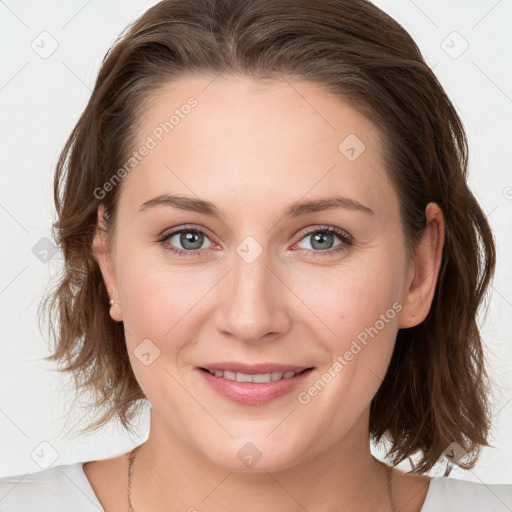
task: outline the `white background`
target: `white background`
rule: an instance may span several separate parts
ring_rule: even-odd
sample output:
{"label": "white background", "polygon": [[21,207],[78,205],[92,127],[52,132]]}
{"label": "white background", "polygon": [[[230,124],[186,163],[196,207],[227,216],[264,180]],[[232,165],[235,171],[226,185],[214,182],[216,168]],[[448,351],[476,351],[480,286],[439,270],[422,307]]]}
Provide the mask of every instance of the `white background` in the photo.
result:
{"label": "white background", "polygon": [[[127,24],[139,17],[154,1],[49,0],[44,2],[0,0],[0,32],[2,36],[0,78],[0,142],[0,224],[2,247],[0,254],[0,315],[2,340],[0,348],[0,476],[23,474],[40,470],[35,452],[56,453],[55,465],[110,457],[123,453],[146,439],[148,431],[148,412],[141,418],[137,435],[132,439],[115,424],[98,433],[79,436],[74,431],[86,425],[88,410],[73,405],[73,382],[71,376],[57,374],[54,366],[41,359],[50,352],[37,324],[37,307],[50,277],[61,264],[60,253],[44,264],[31,250],[44,237],[51,238],[51,224],[55,220],[53,206],[53,174],[59,153],[89,98],[103,56]],[[491,373],[494,379],[492,448],[484,449],[478,465],[471,471],[453,470],[450,476],[489,483],[512,483],[510,467],[512,456],[512,356],[510,336],[512,325],[512,278],[511,274],[512,194],[511,152],[512,136],[512,0],[377,0],[376,4],[395,18],[410,32],[457,108],[467,130],[470,143],[470,184],[487,215],[496,235],[498,250],[498,265],[487,316],[481,322]],[[32,47],[42,46],[41,38],[45,38],[45,49],[51,48],[53,38],[59,46],[47,59],[41,58]],[[445,465],[430,473],[440,475]]]}

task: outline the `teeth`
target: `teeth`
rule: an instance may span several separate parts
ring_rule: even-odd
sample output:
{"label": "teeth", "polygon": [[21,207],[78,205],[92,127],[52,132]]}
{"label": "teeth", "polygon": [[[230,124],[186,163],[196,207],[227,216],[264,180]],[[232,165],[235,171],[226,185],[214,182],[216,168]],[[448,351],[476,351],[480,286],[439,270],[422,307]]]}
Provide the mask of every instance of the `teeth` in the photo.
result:
{"label": "teeth", "polygon": [[287,372],[273,372],[262,374],[246,374],[241,372],[237,372],[217,370],[208,370],[209,373],[218,377],[222,377],[229,380],[235,380],[239,382],[267,383],[273,381],[291,378],[297,374],[291,371]]}

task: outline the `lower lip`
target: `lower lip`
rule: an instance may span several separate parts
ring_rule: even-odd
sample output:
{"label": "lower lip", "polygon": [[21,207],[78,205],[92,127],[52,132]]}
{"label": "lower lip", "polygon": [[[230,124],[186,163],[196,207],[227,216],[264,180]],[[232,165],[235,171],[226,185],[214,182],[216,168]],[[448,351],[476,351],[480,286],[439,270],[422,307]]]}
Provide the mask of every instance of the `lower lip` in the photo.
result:
{"label": "lower lip", "polygon": [[302,373],[291,378],[268,382],[269,383],[256,383],[248,382],[244,383],[215,376],[198,368],[196,369],[203,377],[209,386],[223,396],[235,402],[246,405],[263,405],[272,401],[292,391],[300,385],[309,375],[314,369],[309,369]]}

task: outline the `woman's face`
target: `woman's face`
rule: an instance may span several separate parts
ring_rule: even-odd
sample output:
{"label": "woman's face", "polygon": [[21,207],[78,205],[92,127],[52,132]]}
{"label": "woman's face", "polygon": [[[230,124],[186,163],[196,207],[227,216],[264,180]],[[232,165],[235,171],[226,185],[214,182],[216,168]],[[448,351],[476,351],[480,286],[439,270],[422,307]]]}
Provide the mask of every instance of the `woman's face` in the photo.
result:
{"label": "woman's face", "polygon": [[[224,77],[210,78],[192,77],[170,85],[152,96],[138,129],[136,165],[122,178],[112,259],[102,261],[102,269],[109,292],[119,305],[132,367],[141,388],[152,405],[152,421],[161,434],[173,436],[218,465],[235,469],[274,470],[285,468],[331,449],[346,439],[367,440],[369,406],[386,373],[398,328],[404,326],[408,293],[414,276],[413,265],[408,264],[397,196],[384,169],[377,128],[350,107],[311,82],[270,81],[259,85],[246,78]],[[287,380],[284,366],[311,370]],[[230,371],[212,376],[202,368]]]}

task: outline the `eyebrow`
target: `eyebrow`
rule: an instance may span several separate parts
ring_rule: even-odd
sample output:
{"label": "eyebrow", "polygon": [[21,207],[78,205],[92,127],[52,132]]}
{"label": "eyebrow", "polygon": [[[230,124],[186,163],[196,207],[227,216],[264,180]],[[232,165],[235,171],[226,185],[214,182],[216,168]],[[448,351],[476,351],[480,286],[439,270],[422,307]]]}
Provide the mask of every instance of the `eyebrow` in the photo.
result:
{"label": "eyebrow", "polygon": [[[282,212],[282,216],[289,217],[297,217],[311,213],[337,208],[342,208],[350,210],[359,211],[374,215],[374,211],[370,208],[353,199],[340,196],[329,197],[306,201],[298,201],[289,206]],[[222,219],[225,217],[224,212],[216,207],[213,203],[204,200],[182,196],[164,194],[153,198],[141,204],[139,211],[143,211],[151,207],[160,206],[168,206],[183,210],[196,212]]]}

